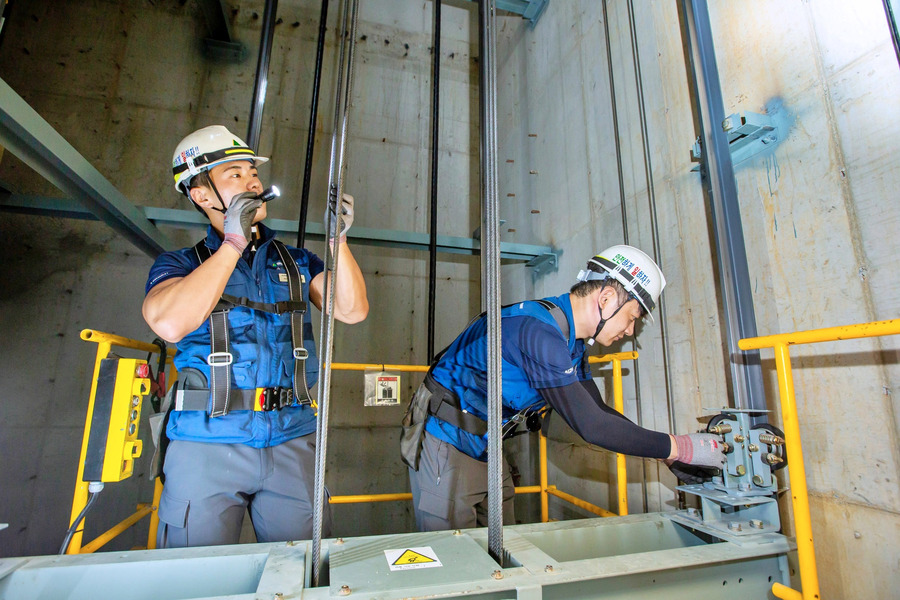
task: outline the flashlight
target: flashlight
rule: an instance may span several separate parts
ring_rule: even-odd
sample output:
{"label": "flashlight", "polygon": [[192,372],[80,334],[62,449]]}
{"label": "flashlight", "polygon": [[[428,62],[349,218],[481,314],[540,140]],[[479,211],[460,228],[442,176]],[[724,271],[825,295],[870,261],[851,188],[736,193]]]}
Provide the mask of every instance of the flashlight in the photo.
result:
{"label": "flashlight", "polygon": [[274,199],[280,196],[280,191],[278,187],[273,185],[262,192],[258,197],[258,199],[265,203]]}

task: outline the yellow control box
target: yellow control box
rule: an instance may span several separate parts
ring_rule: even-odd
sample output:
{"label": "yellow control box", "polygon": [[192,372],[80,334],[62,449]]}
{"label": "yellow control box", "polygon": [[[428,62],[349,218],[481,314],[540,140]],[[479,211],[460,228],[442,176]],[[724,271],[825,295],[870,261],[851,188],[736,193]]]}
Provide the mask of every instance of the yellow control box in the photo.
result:
{"label": "yellow control box", "polygon": [[134,459],[140,457],[142,452],[142,441],[137,438],[143,397],[149,393],[151,380],[139,376],[138,371],[141,365],[147,365],[145,360],[114,357],[101,360],[97,382],[83,477],[84,481],[118,482],[133,475]]}

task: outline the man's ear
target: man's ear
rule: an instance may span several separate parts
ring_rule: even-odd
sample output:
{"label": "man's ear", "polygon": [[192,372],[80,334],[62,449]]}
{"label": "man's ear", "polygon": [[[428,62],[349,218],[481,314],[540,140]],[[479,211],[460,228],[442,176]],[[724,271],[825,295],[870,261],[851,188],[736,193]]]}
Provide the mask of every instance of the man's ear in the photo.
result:
{"label": "man's ear", "polygon": [[202,208],[209,208],[211,200],[208,197],[204,190],[200,186],[189,188],[189,195],[192,202]]}
{"label": "man's ear", "polygon": [[609,302],[613,300],[617,300],[618,296],[615,289],[611,286],[604,286],[601,290],[600,288],[597,298],[598,304],[602,307],[606,307]]}

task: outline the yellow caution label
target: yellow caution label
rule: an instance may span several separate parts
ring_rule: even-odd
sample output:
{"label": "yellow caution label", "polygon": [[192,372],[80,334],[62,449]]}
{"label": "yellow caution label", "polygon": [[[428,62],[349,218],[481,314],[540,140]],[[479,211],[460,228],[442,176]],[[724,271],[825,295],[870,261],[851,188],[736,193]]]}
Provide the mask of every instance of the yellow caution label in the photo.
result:
{"label": "yellow caution label", "polygon": [[399,566],[404,565],[418,564],[431,562],[435,562],[435,560],[423,554],[407,549],[391,564]]}
{"label": "yellow caution label", "polygon": [[385,555],[390,571],[396,571],[414,569],[439,567],[443,566],[437,555],[431,547],[416,547],[414,548],[405,548],[385,550]]}

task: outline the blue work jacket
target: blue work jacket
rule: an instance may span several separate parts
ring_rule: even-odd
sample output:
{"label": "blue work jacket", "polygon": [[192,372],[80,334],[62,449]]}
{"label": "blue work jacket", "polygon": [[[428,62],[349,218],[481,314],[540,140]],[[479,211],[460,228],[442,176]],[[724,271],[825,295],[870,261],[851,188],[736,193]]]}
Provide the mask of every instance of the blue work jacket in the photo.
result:
{"label": "blue work jacket", "polygon": [[[545,299],[562,308],[568,322],[568,331],[563,333],[550,312],[535,301],[525,301],[504,308],[501,313],[502,397],[504,424],[522,410],[541,410],[547,405],[537,389],[563,386],[591,378],[588,362],[584,359],[585,343],[575,337],[574,322],[569,294]],[[487,358],[486,319],[482,316],[467,327],[447,349],[434,366],[432,376],[436,382],[456,394],[462,409],[483,420],[487,420]],[[486,460],[487,436],[474,435],[434,416],[428,416],[425,430],[475,459]],[[534,328],[535,320],[544,325]]]}
{"label": "blue work jacket", "polygon": [[[230,348],[234,360],[231,366],[232,387],[238,389],[269,387],[291,387],[294,368],[290,319],[288,314],[278,315],[236,306],[228,312]],[[259,448],[272,446],[315,431],[315,410],[308,407],[295,406],[269,412],[234,410],[223,416],[212,418],[204,411],[172,411],[167,428],[168,439],[204,442],[240,443]],[[255,254],[248,248],[227,282],[224,293],[262,303],[275,303],[290,299],[287,272],[273,243],[274,231],[259,224],[261,241]],[[180,340],[174,361],[177,369],[192,368],[202,373],[209,382],[210,368],[206,361],[211,351],[208,321]],[[151,268],[146,290],[169,278],[186,276],[200,265],[193,247],[162,254]],[[287,247],[297,264],[302,280],[302,298],[308,305],[310,281],[323,270],[322,260],[307,250]],[[306,364],[307,383],[312,387],[317,381],[318,365],[310,315],[309,305],[303,319],[304,345],[308,353]],[[221,247],[222,240],[210,225],[205,243],[213,254]]]}

